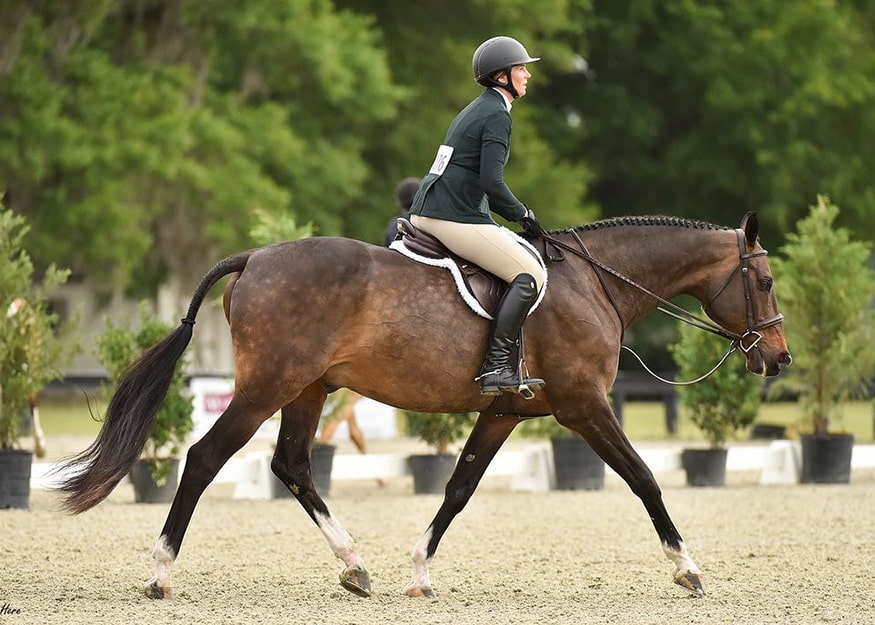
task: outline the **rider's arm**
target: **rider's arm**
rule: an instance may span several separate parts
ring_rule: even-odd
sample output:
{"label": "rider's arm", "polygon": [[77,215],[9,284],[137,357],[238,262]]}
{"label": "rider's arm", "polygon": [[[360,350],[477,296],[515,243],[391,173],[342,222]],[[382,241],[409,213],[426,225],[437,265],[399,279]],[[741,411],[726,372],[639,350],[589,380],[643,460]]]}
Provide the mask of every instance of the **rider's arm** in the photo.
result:
{"label": "rider's arm", "polygon": [[480,175],[481,183],[487,195],[490,209],[509,221],[518,221],[527,215],[526,208],[520,200],[516,198],[504,181],[503,174],[504,166],[507,161],[509,149],[511,126],[510,116],[506,114],[500,114],[494,116],[484,128],[480,157]]}

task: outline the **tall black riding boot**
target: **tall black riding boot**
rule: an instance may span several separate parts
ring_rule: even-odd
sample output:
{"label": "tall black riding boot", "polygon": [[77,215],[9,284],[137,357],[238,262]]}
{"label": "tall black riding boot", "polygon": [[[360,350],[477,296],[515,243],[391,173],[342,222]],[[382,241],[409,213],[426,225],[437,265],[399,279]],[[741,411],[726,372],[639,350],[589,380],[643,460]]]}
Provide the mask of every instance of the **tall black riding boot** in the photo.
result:
{"label": "tall black riding boot", "polygon": [[521,274],[510,283],[498,307],[493,324],[492,333],[485,360],[481,368],[480,374],[475,380],[479,382],[482,395],[495,395],[505,392],[519,393],[520,385],[527,385],[533,389],[543,386],[545,381],[537,378],[522,378],[515,362],[512,367],[509,361],[511,352],[518,339],[521,327],[529,311],[536,301],[538,293],[534,278],[528,274]]}

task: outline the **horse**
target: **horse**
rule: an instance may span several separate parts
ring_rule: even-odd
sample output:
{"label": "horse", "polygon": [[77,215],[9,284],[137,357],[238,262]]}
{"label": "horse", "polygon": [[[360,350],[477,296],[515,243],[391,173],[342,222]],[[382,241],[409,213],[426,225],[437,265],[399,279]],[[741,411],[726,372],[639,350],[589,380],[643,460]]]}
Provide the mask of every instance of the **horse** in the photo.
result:
{"label": "horse", "polygon": [[529,373],[547,381],[528,401],[519,395],[482,396],[475,381],[490,331],[489,320],[474,315],[460,298],[449,272],[417,263],[392,250],[347,238],[319,237],[274,244],[224,258],[204,275],[179,326],[143,355],[127,373],[107,407],[101,431],[92,445],[60,467],[67,477],[58,485],[67,511],[78,514],[101,502],[127,473],[140,452],[174,370],[192,337],[196,314],[208,291],[222,278],[231,274],[222,298],[235,352],[235,390],[230,404],[211,429],[189,449],[181,481],[153,552],[154,576],[145,583],[145,595],[157,599],[171,596],[170,573],[199,497],[227,460],[251,438],[261,424],[279,409],[282,419],[271,467],[315,523],[342,564],[339,583],[350,592],[366,597],[371,595],[370,576],[352,538],[312,486],[309,456],[327,393],[344,387],[389,405],[424,412],[480,412],[434,518],[412,550],[413,570],[405,595],[435,597],[427,569],[448,526],[470,499],[492,458],[516,426],[525,419],[553,414],[560,424],[581,435],[644,504],[667,558],[674,564],[673,581],[694,594],[705,593],[704,578],[669,515],[654,476],[631,445],[611,409],[608,394],[615,379],[624,330],[680,293],[697,298],[710,319],[701,318],[743,351],[750,373],[773,377],[791,362],[766,253],[758,241],[759,224],[755,213],[747,213],[737,229],[696,221],[664,216],[615,218],[566,229],[525,235],[549,261],[549,284],[545,297],[525,324],[524,353]]}

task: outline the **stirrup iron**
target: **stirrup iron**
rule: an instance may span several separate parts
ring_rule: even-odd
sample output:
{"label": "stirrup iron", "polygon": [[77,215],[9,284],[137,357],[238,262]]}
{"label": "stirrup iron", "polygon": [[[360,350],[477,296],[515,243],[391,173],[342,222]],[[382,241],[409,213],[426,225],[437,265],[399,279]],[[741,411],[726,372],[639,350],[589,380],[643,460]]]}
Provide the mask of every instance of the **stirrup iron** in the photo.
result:
{"label": "stirrup iron", "polygon": [[534,391],[541,388],[545,385],[543,381],[538,379],[530,379],[528,370],[524,360],[520,359],[518,367],[518,371],[521,383],[518,388],[518,392],[521,397],[526,400],[533,399],[535,395]]}

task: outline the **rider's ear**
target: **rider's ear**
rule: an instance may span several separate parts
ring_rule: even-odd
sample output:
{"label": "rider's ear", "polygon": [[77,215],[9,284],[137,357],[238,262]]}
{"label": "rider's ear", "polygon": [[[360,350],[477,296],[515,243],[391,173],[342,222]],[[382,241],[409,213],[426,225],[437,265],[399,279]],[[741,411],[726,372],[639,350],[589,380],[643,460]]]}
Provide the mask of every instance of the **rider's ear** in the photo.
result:
{"label": "rider's ear", "polygon": [[744,232],[746,241],[749,247],[753,247],[756,243],[759,232],[759,223],[756,211],[748,211],[741,221],[741,228]]}

